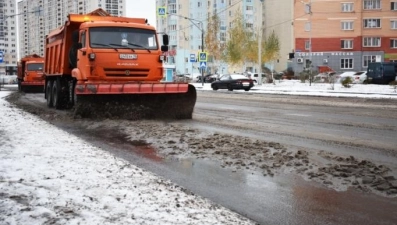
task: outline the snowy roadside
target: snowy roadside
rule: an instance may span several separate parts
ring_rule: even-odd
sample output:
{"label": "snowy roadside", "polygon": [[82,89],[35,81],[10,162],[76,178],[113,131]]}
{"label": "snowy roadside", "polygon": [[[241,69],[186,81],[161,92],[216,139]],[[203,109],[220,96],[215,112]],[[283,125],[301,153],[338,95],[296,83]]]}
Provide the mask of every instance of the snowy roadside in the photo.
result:
{"label": "snowy roadside", "polygon": [[188,192],[183,188],[115,157],[105,151],[89,145],[80,139],[57,128],[28,113],[13,107],[3,98],[11,92],[1,91],[0,97],[0,224],[7,224],[254,224],[253,222],[227,209],[214,204],[208,200],[192,194]]}
{"label": "snowy roadside", "polygon": [[[312,96],[345,97],[349,97],[379,99],[397,99],[397,86],[368,84],[355,84],[348,88],[345,87],[340,84],[318,83],[303,83],[298,80],[282,80],[280,81],[276,81],[274,85],[268,83],[260,85],[256,85],[248,92],[251,93],[280,94],[281,95],[297,95]],[[210,83],[190,83],[193,85],[199,90],[208,91],[212,91]],[[234,92],[244,92],[244,90],[234,90]],[[227,92],[227,90],[217,90],[221,92],[223,91]]]}

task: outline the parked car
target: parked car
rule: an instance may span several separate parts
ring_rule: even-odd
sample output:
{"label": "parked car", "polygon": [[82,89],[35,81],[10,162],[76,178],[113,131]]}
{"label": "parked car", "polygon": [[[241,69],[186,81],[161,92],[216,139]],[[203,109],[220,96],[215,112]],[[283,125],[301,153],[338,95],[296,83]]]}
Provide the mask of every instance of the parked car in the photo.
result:
{"label": "parked car", "polygon": [[356,84],[360,84],[367,83],[367,72],[365,71],[359,71],[357,72],[346,72],[341,74],[340,77],[339,82],[343,82],[342,81],[347,78],[345,77],[350,77],[352,81],[352,83]]}
{"label": "parked car", "polygon": [[349,77],[353,80],[352,81],[354,80],[353,75],[358,72],[354,71],[346,71],[348,72],[344,72],[338,75],[338,78],[337,83],[340,83],[345,79],[347,78],[345,77]]}
{"label": "parked car", "polygon": [[372,62],[374,63],[369,63],[367,71],[368,81],[368,82],[378,84],[387,84],[391,82],[392,81],[396,80],[397,72],[397,62]]}
{"label": "parked car", "polygon": [[[258,83],[259,81],[259,74],[257,73],[253,73],[249,72],[247,75],[247,77],[252,79],[254,83]],[[265,83],[266,79],[266,75],[263,73],[261,73],[262,77],[261,81],[264,83]]]}
{"label": "parked car", "polygon": [[360,72],[356,72],[353,76],[353,83],[360,84],[364,84],[368,83],[367,76],[367,72],[365,71],[358,71]]}
{"label": "parked car", "polygon": [[211,74],[207,76],[206,76],[204,80],[205,83],[211,83],[215,81],[219,78],[219,75],[217,74]]}
{"label": "parked car", "polygon": [[224,89],[229,89],[227,90],[232,91],[235,89],[242,89],[246,91],[249,91],[254,85],[254,84],[253,80],[248,78],[245,76],[241,74],[226,74],[221,76],[219,80],[212,82],[211,87],[213,90]]}
{"label": "parked car", "polygon": [[[206,74],[208,75],[204,75],[204,83],[211,83],[216,80],[217,75],[211,74]],[[198,83],[202,82],[201,77],[200,75],[197,79],[197,82],[200,82]]]}

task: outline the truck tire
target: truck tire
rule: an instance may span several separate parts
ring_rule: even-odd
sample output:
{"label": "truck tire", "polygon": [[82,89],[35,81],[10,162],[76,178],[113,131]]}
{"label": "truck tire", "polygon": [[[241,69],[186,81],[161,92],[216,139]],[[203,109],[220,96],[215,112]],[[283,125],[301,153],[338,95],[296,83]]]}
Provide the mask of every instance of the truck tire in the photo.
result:
{"label": "truck tire", "polygon": [[50,80],[48,81],[47,81],[45,89],[46,98],[47,102],[47,106],[51,108],[52,106],[53,108],[53,103],[52,90],[53,82],[54,81]]}
{"label": "truck tire", "polygon": [[63,105],[62,102],[62,95],[60,85],[60,79],[56,79],[53,83],[52,88],[52,96],[53,106],[57,109],[61,109]]}

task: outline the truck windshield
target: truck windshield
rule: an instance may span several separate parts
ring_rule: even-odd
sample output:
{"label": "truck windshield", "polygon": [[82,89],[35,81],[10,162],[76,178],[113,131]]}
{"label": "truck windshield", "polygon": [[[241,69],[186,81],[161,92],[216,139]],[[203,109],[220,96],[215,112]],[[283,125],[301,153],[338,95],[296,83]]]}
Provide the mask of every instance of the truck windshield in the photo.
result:
{"label": "truck windshield", "polygon": [[32,64],[27,64],[27,71],[43,71],[43,63],[30,63]]}
{"label": "truck windshield", "polygon": [[138,49],[154,50],[158,49],[157,44],[156,34],[154,30],[139,29],[135,28],[117,27],[94,27],[89,29],[90,44],[91,48],[110,48],[114,49],[116,45],[117,48]]}

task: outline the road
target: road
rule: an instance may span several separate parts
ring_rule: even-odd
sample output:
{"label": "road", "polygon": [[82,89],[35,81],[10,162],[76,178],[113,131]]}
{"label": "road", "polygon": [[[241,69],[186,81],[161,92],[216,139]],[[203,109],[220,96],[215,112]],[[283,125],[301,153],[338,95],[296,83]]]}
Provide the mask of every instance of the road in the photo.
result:
{"label": "road", "polygon": [[[262,224],[395,224],[397,220],[395,212],[397,208],[395,180],[397,173],[396,159],[397,109],[396,101],[346,98],[322,98],[299,96],[288,96],[230,92],[199,91],[193,120],[177,121],[75,121],[68,116],[68,112],[46,109],[42,94],[29,94],[17,96],[13,101],[26,111],[31,111],[59,127],[83,138],[87,141],[131,162],[174,182],[197,194],[216,202]],[[343,169],[347,164],[349,169]]]}

